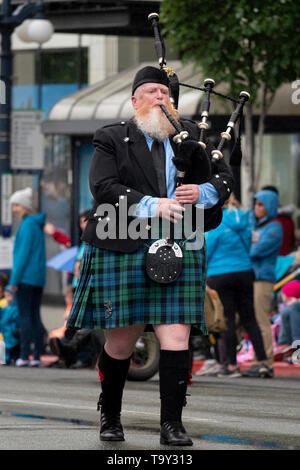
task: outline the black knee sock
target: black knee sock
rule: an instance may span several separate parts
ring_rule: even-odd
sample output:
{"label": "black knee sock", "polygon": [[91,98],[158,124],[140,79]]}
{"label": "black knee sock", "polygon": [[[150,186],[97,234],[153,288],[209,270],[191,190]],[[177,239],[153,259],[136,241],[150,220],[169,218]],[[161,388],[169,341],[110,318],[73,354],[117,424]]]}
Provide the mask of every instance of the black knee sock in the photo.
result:
{"label": "black knee sock", "polygon": [[117,414],[121,412],[122,396],[130,363],[131,357],[124,360],[115,359],[109,356],[103,347],[98,364],[98,368],[102,391],[98,404],[98,411],[101,404],[101,411],[110,414]]}
{"label": "black knee sock", "polygon": [[161,415],[161,424],[167,421],[177,421],[181,422],[182,409],[186,402],[186,394],[189,377],[189,350],[174,351],[166,350],[161,350],[160,353],[159,374],[160,378]]}

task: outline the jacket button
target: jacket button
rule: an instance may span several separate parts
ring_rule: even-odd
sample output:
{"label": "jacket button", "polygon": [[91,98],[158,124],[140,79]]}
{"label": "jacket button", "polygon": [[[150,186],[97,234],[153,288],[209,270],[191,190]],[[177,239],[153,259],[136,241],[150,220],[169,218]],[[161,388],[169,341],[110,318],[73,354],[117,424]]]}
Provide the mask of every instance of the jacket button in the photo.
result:
{"label": "jacket button", "polygon": [[220,178],[219,177],[218,173],[217,175],[215,175],[216,178]]}

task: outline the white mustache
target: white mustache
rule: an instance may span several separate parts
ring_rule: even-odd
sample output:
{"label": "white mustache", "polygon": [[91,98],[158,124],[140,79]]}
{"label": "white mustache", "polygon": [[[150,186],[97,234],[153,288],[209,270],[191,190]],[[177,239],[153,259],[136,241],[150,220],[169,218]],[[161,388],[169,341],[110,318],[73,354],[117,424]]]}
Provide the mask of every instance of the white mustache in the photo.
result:
{"label": "white mustache", "polygon": [[161,109],[157,112],[158,106],[151,106],[148,113],[146,113],[141,116],[137,113],[134,118],[138,128],[144,133],[145,133],[160,141],[165,139],[174,134],[174,129],[164,114]]}

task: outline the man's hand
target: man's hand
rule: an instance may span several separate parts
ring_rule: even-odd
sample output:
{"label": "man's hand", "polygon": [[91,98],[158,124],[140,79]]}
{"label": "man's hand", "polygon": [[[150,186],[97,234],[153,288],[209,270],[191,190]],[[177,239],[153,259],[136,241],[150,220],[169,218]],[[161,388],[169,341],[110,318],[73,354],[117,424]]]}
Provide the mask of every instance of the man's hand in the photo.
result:
{"label": "man's hand", "polygon": [[10,288],[12,292],[17,292],[18,290],[18,286],[16,286],[10,285]]}
{"label": "man's hand", "polygon": [[175,194],[176,200],[182,204],[195,204],[198,202],[199,198],[199,189],[197,185],[195,184],[183,184],[176,189]]}
{"label": "man's hand", "polygon": [[160,198],[158,205],[158,216],[165,219],[169,220],[174,223],[177,223],[177,220],[181,220],[183,217],[182,213],[185,210],[183,206],[179,202],[174,199],[162,198]]}

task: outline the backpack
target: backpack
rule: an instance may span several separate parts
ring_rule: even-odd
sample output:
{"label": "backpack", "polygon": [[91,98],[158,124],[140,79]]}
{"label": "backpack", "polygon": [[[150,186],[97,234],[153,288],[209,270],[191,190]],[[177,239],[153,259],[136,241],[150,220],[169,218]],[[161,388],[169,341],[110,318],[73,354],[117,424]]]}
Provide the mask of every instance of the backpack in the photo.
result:
{"label": "backpack", "polygon": [[226,331],[226,319],[224,315],[224,308],[222,303],[217,292],[206,285],[206,290],[204,302],[204,310],[207,326],[209,333],[218,333]]}

